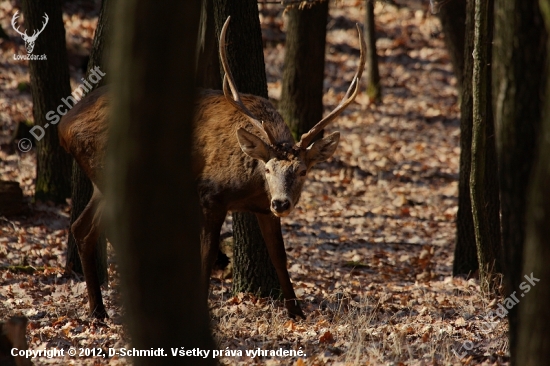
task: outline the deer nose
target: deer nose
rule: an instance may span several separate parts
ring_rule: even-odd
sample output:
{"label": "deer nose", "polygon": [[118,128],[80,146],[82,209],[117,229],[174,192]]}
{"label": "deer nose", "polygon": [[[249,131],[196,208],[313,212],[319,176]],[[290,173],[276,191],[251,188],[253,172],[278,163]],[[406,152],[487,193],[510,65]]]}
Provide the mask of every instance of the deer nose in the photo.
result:
{"label": "deer nose", "polygon": [[290,204],[289,200],[285,199],[283,200],[272,200],[271,205],[274,210],[279,213],[285,212],[286,211],[290,208]]}

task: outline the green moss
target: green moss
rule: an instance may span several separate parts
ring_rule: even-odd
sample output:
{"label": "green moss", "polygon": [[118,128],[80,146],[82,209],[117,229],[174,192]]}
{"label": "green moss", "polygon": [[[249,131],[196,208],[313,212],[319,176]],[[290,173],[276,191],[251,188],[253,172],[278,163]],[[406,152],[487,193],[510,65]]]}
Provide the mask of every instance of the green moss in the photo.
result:
{"label": "green moss", "polygon": [[30,83],[26,81],[23,81],[18,83],[17,88],[20,93],[26,93],[30,92]]}
{"label": "green moss", "polygon": [[349,261],[344,264],[344,267],[355,268],[370,268],[370,267],[367,263],[356,261]]}
{"label": "green moss", "polygon": [[2,266],[0,269],[4,270],[8,270],[13,273],[23,273],[32,274],[36,271],[42,271],[46,268],[44,267],[35,267],[28,265],[13,265],[9,266]]}
{"label": "green moss", "polygon": [[381,89],[380,84],[374,84],[370,83],[372,84],[368,84],[366,92],[369,97],[369,99],[376,102],[377,103],[381,101]]}

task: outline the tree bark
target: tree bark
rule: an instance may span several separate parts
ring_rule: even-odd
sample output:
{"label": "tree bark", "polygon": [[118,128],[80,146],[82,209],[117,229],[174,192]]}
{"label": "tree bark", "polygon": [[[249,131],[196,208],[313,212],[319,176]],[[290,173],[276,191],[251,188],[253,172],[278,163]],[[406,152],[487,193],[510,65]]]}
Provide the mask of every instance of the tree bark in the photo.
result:
{"label": "tree bark", "polygon": [[[518,289],[525,273],[522,268],[526,222],[526,197],[528,181],[531,175],[535,151],[535,143],[540,130],[542,101],[545,86],[546,44],[547,36],[537,0],[495,0],[495,27],[493,56],[493,98],[496,132],[500,187],[502,231],[506,292],[510,294]],[[524,304],[520,302],[509,311],[511,365],[518,364],[516,359],[518,350],[517,339],[519,325],[517,313]],[[526,268],[525,272],[532,272]]]}
{"label": "tree bark", "polygon": [[[106,62],[108,51],[108,45],[110,41],[109,33],[111,33],[110,14],[113,0],[103,0],[96,30],[94,36],[92,48],[88,64],[86,79],[89,77],[90,71],[97,66],[106,73],[107,67]],[[80,215],[90,200],[93,190],[91,182],[73,159],[72,170],[72,201],[70,225],[72,225]],[[107,261],[107,242],[104,234],[101,234],[96,249],[96,261],[98,269],[99,283],[102,284],[108,282]],[[69,273],[73,271],[79,274],[83,274],[77,244],[74,237],[71,232],[69,235],[67,249],[67,259],[65,270]],[[95,88],[102,86],[106,84],[106,79],[102,78],[95,86]]]}
{"label": "tree bark", "polygon": [[493,116],[491,104],[491,72],[490,68],[492,51],[493,7],[493,0],[475,0],[475,20],[472,87],[473,103],[472,156],[470,182],[470,192],[479,267],[479,275],[481,288],[484,293],[489,294],[493,293],[498,285],[495,280],[494,275],[501,272],[501,250],[497,169],[496,153],[495,149]]}
{"label": "tree bark", "polygon": [[22,212],[24,207],[23,202],[23,192],[18,182],[0,180],[0,216],[7,216],[16,215]]}
{"label": "tree bark", "polygon": [[[67,54],[65,40],[65,31],[62,18],[61,1],[57,0],[42,2],[24,0],[22,4],[28,34],[41,29],[44,22],[44,13],[48,16],[49,20],[43,32],[37,37],[32,55],[46,55],[47,59],[43,60],[29,60],[29,66],[33,104],[33,112],[34,124],[43,132],[43,136],[37,143],[37,157],[35,199],[42,200],[49,200],[59,203],[64,203],[66,198],[70,197],[70,184],[71,158],[59,144],[58,136],[54,128],[47,128],[56,125],[55,119],[47,119],[46,115],[51,111],[55,112],[61,100],[71,94]],[[38,136],[42,134],[37,132]]]}
{"label": "tree bark", "polygon": [[465,71],[464,67],[466,58],[471,58],[471,53],[465,53],[465,37],[468,36],[467,26],[466,13],[467,3],[471,0],[452,0],[437,8],[439,9],[438,16],[440,20],[445,40],[446,45],[457,81],[457,87],[460,93],[465,81],[464,78]]}
{"label": "tree bark", "polygon": [[[203,288],[197,285],[201,280],[199,232],[200,218],[196,185],[192,173],[191,151],[193,123],[193,104],[195,96],[195,54],[200,12],[200,1],[178,1],[165,3],[161,6],[150,0],[119,1],[115,14],[119,17],[113,22],[114,38],[112,72],[114,101],[107,164],[106,214],[109,220],[108,232],[117,246],[121,275],[121,284],[128,328],[133,347],[139,349],[164,348],[171,357],[170,348],[212,350],[214,346],[209,329],[208,311]],[[214,364],[214,358],[192,357],[183,361],[167,357],[138,357],[133,361],[137,365]]]}
{"label": "tree bark", "polygon": [[301,135],[307,132],[318,122],[323,118],[323,90],[325,59],[326,29],[329,5],[327,0],[301,8],[294,6],[287,11],[287,30],[281,98],[279,108],[280,112],[291,131],[296,141],[300,140]]}
{"label": "tree bark", "polygon": [[[547,191],[550,183],[550,82],[546,74],[546,93],[544,99],[541,133],[538,143],[538,153],[533,168],[532,180],[529,185],[529,201],[527,205],[527,220],[523,269],[526,274],[533,273],[533,277],[537,278],[541,284],[535,284],[524,298],[518,315],[519,319],[517,354],[517,365],[532,366],[546,365],[550,357],[550,309],[548,305],[550,301],[550,286],[546,285],[550,282],[550,267],[547,262],[550,257],[550,247],[547,242],[550,235],[550,196]],[[550,28],[550,0],[539,0],[540,6],[546,25],[547,33]],[[548,53],[550,47],[547,46],[546,70],[548,70],[550,57]]]}
{"label": "tree bark", "polygon": [[[240,92],[252,94],[267,98],[267,85],[257,2],[253,0],[249,0],[236,2],[228,0],[214,0],[214,6],[217,40],[227,16],[231,16],[231,24],[227,33],[227,56],[237,88]],[[280,286],[273,287],[273,284],[278,284],[277,274],[272,264],[255,215],[248,213],[233,213],[234,259],[233,292],[249,291],[260,294],[260,296],[280,296]],[[223,69],[219,71],[223,76]],[[254,256],[249,255],[254,252]]]}
{"label": "tree bark", "polygon": [[460,145],[461,150],[460,157],[459,184],[459,196],[456,226],[457,226],[455,249],[453,267],[453,276],[470,275],[479,269],[470,195],[470,180],[471,165],[473,112],[472,85],[473,61],[472,56],[474,40],[474,28],[475,0],[467,0],[467,12],[465,29],[464,54],[464,69],[462,75],[461,100]]}
{"label": "tree bark", "polygon": [[214,15],[213,0],[202,0],[201,17],[199,32],[197,64],[197,78],[196,82],[199,87],[217,90],[222,90],[222,79],[220,75],[220,65],[218,56],[218,52],[215,23]]}
{"label": "tree bark", "polygon": [[367,87],[366,91],[370,101],[377,103],[381,101],[382,89],[381,91],[380,78],[378,64],[378,58],[376,46],[376,33],[375,28],[374,5],[375,0],[365,0],[365,24],[364,31],[366,43],[367,57],[366,65]]}

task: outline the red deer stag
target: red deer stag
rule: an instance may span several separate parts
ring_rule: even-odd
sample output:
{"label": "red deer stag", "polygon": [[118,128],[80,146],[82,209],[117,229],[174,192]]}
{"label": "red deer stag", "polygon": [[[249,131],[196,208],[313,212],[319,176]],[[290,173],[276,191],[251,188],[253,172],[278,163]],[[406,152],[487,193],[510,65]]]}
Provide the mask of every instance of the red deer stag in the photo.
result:
{"label": "red deer stag", "polygon": [[[238,93],[226,57],[225,40],[229,17],[223,27],[220,37],[220,57],[225,73],[223,91],[206,90],[202,92],[196,102],[195,128],[193,150],[193,173],[197,180],[203,219],[201,236],[202,274],[204,285],[208,286],[212,266],[217,254],[221,227],[228,211],[246,211],[255,213],[283,291],[286,307],[291,317],[304,316],[293,289],[286,266],[287,262],[279,218],[289,215],[298,202],[307,173],[315,163],[327,160],[334,152],[339,141],[339,133],[335,132],[312,143],[313,139],[353,101],[357,94],[365,60],[365,47],[361,30],[357,25],[360,41],[360,64],[348,90],[340,104],[328,115],[318,123],[296,143],[283,119],[270,102],[262,97]],[[102,180],[108,131],[108,114],[109,100],[107,87],[101,87],[90,93],[62,118],[58,128],[61,145],[70,153],[93,183],[94,191],[90,201],[71,229],[77,242],[87,286],[91,317],[103,318],[107,316],[103,303],[97,276],[94,252],[101,225],[104,184]]]}

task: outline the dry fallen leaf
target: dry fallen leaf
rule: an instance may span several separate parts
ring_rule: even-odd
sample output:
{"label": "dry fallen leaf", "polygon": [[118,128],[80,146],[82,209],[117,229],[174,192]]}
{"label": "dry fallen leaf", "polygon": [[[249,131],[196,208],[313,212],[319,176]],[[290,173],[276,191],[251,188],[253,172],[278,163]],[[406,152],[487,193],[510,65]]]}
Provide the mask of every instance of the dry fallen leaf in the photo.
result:
{"label": "dry fallen leaf", "polygon": [[319,342],[322,343],[332,343],[335,341],[333,336],[331,332],[330,331],[327,331],[319,338]]}

